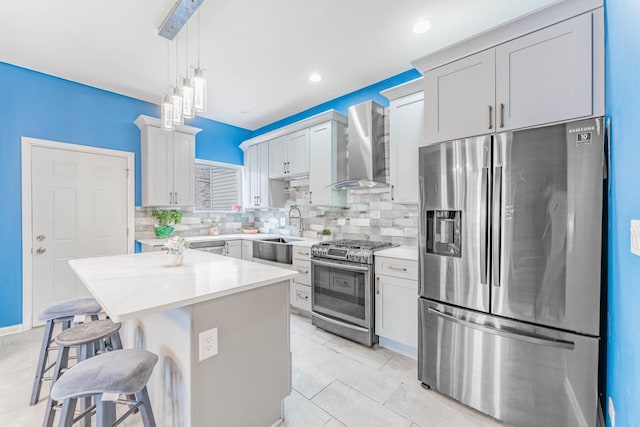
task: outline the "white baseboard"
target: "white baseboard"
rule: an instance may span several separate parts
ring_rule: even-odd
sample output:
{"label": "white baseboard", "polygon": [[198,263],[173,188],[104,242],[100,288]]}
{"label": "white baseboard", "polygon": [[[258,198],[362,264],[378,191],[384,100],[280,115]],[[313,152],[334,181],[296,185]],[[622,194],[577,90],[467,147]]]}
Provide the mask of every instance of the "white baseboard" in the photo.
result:
{"label": "white baseboard", "polygon": [[379,337],[379,346],[386,348],[406,356],[413,359],[417,359],[417,349],[407,345],[383,337]]}
{"label": "white baseboard", "polygon": [[23,329],[22,324],[17,324],[19,325],[14,325],[7,327],[0,328],[0,336],[3,336],[15,334],[22,332],[23,332]]}

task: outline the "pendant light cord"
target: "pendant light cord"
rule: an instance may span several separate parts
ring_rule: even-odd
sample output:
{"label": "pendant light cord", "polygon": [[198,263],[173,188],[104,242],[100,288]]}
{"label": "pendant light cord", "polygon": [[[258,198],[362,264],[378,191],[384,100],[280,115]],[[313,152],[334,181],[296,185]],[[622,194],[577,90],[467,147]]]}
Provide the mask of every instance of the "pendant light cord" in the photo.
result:
{"label": "pendant light cord", "polygon": [[197,16],[198,25],[197,32],[198,30],[197,39],[197,48],[198,64],[198,68],[200,68],[200,10],[198,7]]}

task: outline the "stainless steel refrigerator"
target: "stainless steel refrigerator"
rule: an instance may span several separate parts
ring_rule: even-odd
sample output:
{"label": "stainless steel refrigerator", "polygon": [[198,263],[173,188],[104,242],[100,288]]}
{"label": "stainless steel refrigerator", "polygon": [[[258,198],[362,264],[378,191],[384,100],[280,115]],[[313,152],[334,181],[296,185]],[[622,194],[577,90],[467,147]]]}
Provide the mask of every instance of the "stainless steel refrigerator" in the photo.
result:
{"label": "stainless steel refrigerator", "polygon": [[596,426],[601,269],[602,209],[604,165],[603,119],[597,118],[544,127],[445,142],[419,148],[420,177],[419,378],[422,383],[470,406],[516,426]]}

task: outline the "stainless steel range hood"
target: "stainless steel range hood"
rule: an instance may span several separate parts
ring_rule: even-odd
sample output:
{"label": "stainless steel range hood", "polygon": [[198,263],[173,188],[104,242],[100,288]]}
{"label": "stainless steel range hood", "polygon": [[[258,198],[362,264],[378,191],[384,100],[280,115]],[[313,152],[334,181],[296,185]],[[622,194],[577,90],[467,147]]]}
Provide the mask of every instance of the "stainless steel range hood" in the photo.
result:
{"label": "stainless steel range hood", "polygon": [[349,130],[347,152],[347,180],[335,183],[328,187],[338,189],[388,187],[385,163],[384,122],[384,107],[370,100],[348,108]]}

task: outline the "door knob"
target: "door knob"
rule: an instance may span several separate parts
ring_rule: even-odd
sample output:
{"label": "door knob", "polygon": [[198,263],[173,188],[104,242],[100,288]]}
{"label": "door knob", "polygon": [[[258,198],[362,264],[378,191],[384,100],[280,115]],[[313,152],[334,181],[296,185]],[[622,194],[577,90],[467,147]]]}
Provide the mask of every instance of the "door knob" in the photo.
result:
{"label": "door knob", "polygon": [[36,253],[38,254],[42,254],[46,252],[46,248],[42,247],[40,247],[36,249]]}
{"label": "door knob", "polygon": [[35,238],[39,241],[44,241],[46,238],[47,237],[43,235],[39,235]]}

